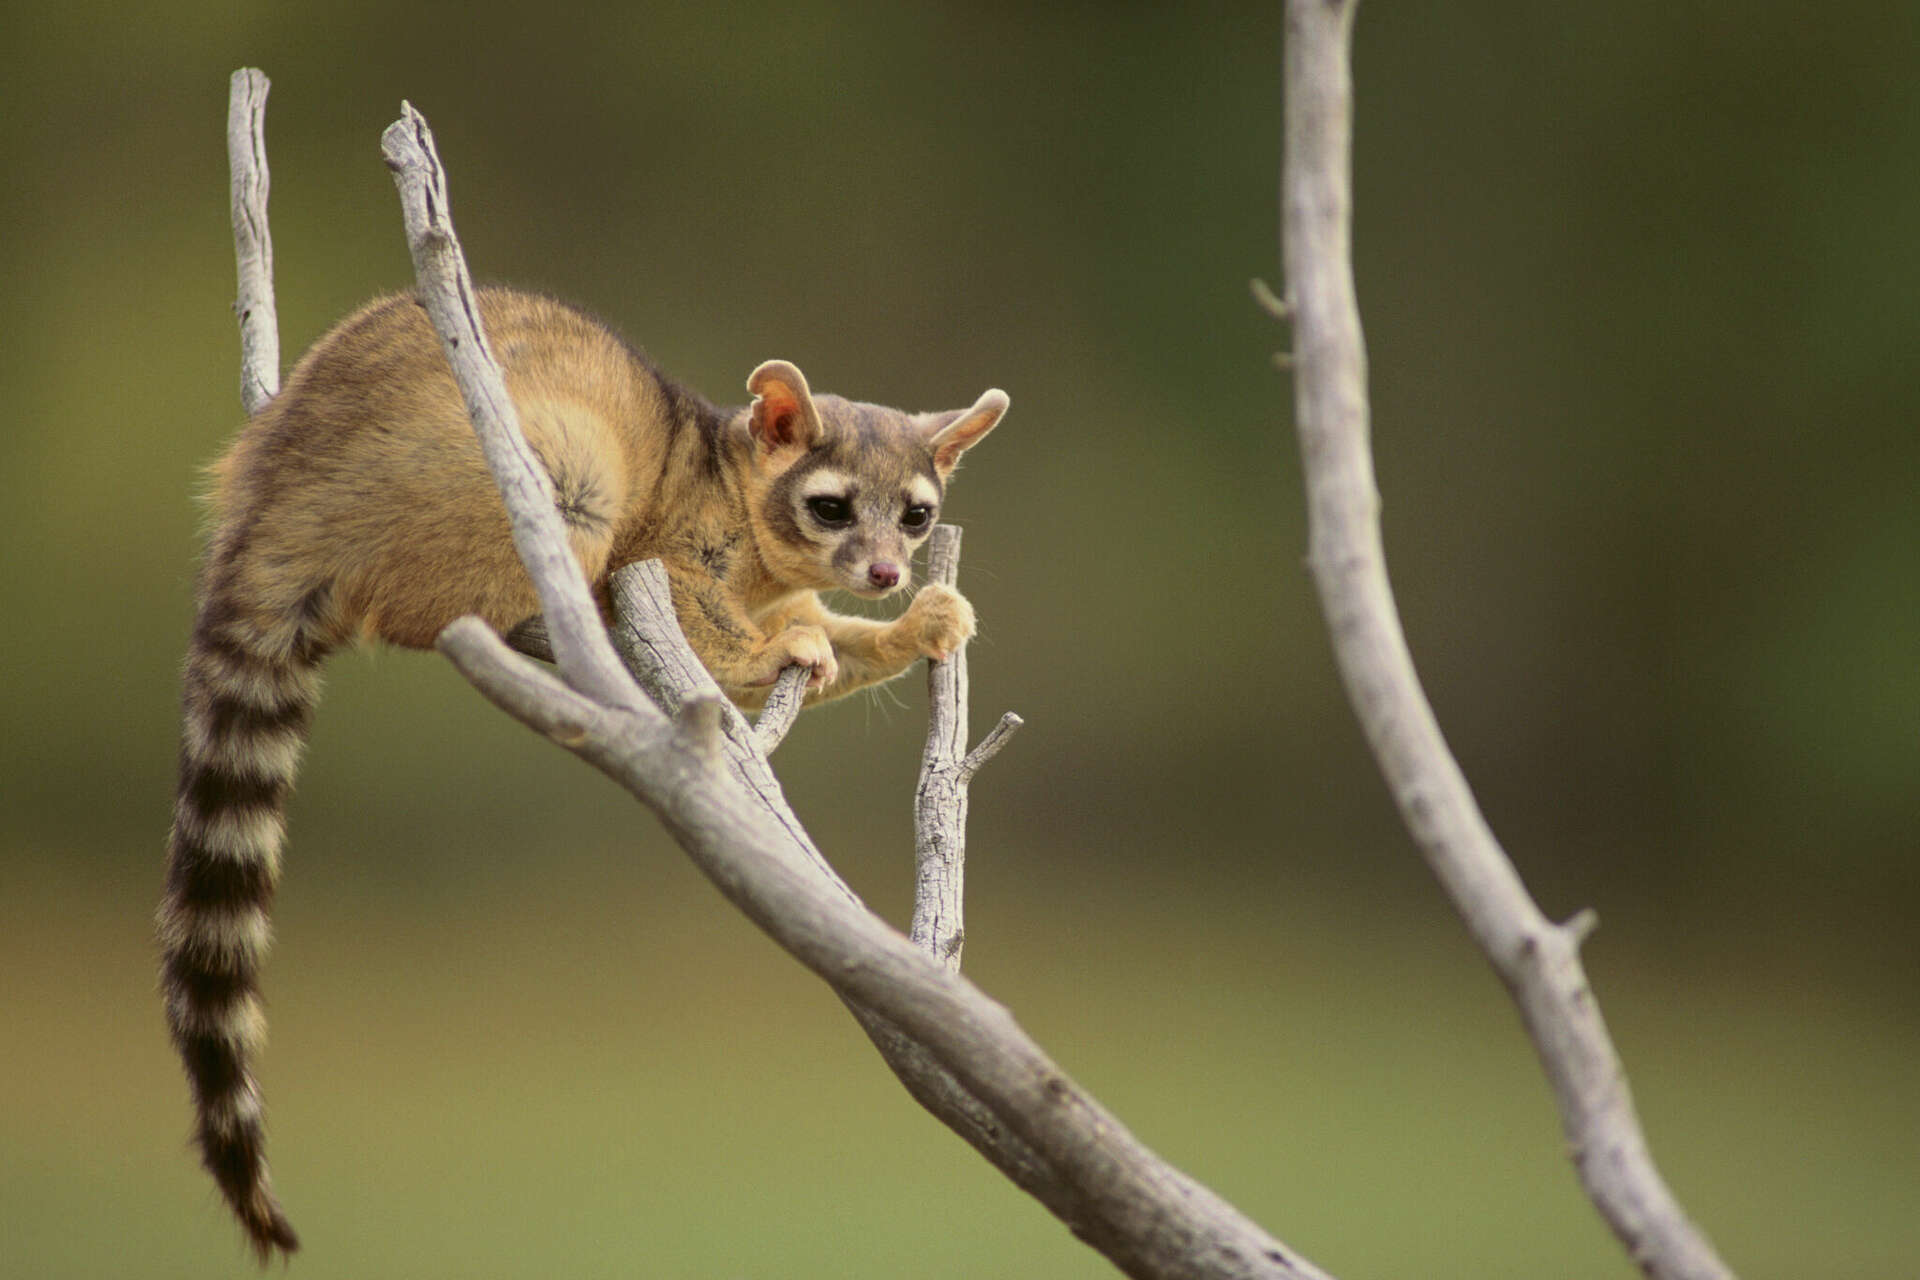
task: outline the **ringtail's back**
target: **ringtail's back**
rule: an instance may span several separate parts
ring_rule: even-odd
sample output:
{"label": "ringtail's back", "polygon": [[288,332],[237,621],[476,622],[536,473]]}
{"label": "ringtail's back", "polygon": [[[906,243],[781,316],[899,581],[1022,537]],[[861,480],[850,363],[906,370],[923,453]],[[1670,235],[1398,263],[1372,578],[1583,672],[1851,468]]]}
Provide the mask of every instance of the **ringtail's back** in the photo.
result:
{"label": "ringtail's back", "polygon": [[[273,1192],[263,1149],[262,1102],[250,1066],[265,1033],[258,988],[283,837],[283,815],[330,651],[363,638],[421,649],[455,618],[475,613],[503,633],[538,612],[536,593],[513,548],[505,514],[436,336],[411,294],[377,299],[321,338],[213,468],[212,521],[185,670],[181,767],[159,924],[167,1023],[190,1080],[200,1154],[263,1260],[298,1243]],[[833,614],[816,593],[833,588],[876,599],[906,585],[913,550],[932,529],[953,467],[1002,417],[1007,397],[989,390],[968,410],[919,415],[812,393],[796,366],[771,360],[752,372],[748,406],[722,410],[669,378],[593,317],[546,297],[492,288],[480,292],[481,313],[527,438],[549,473],[573,550],[604,604],[610,572],[637,559],[661,558],[686,638],[730,697],[752,707],[786,665],[810,668],[809,701],[830,699],[900,674],[919,656],[943,657],[973,632],[972,608],[947,587],[925,587],[898,618],[886,622]]]}

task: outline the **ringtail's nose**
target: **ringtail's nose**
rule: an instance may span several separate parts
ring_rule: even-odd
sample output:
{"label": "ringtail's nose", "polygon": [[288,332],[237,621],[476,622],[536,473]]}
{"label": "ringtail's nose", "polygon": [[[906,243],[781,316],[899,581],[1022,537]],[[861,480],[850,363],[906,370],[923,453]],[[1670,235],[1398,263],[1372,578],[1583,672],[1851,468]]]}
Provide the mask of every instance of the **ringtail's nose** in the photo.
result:
{"label": "ringtail's nose", "polygon": [[890,589],[900,581],[901,574],[898,566],[890,562],[879,561],[871,564],[866,573],[870,582],[876,589]]}

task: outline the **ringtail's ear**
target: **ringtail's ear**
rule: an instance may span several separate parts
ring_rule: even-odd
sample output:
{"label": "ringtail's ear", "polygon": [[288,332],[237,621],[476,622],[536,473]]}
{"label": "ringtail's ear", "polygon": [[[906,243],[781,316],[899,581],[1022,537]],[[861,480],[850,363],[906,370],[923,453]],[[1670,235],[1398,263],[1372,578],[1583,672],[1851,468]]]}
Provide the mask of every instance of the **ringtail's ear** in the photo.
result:
{"label": "ringtail's ear", "polygon": [[770,360],[757,367],[747,380],[747,388],[755,397],[749,411],[749,430],[761,450],[768,453],[791,447],[810,448],[822,437],[822,425],[806,379],[796,366],[784,360]]}
{"label": "ringtail's ear", "polygon": [[953,471],[963,453],[984,438],[997,425],[1011,404],[1005,392],[998,389],[989,389],[970,408],[963,411],[923,415],[916,420],[933,455],[936,470],[943,480]]}

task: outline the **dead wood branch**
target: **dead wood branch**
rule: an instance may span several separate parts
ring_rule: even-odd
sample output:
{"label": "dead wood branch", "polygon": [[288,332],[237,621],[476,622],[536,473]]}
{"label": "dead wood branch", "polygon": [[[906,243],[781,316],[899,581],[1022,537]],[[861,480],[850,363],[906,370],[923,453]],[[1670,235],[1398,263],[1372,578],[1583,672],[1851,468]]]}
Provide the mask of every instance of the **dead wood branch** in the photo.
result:
{"label": "dead wood branch", "polygon": [[885,1022],[876,1038],[903,1037],[902,1061],[923,1054],[936,1068],[920,1080],[958,1088],[964,1106],[956,1129],[982,1150],[1002,1149],[998,1164],[1125,1272],[1140,1277],[1322,1277],[1226,1202],[1156,1156],[1059,1069],[1000,1006],[854,901],[794,825],[781,820],[729,764],[729,743],[738,741],[764,764],[754,733],[728,732],[738,716],[723,699],[698,691],[669,713],[646,697],[621,665],[562,533],[550,486],[521,435],[484,335],[448,212],[444,175],[423,118],[406,106],[382,140],[401,198],[423,299],[461,385],[488,462],[507,504],[518,550],[538,588],[559,675],[515,653],[483,623],[465,618],[443,632],[439,645],[473,684],[498,706],[608,773],[646,803],[728,899],[863,1015]]}
{"label": "dead wood branch", "polygon": [[247,414],[254,414],[278,393],[280,356],[273,282],[272,246],[267,214],[269,180],[264,131],[264,116],[270,81],[259,69],[243,68],[231,76],[227,136],[230,171],[230,199],[238,281],[235,309],[241,332],[241,401]]}
{"label": "dead wood branch", "polygon": [[1473,937],[1513,994],[1550,1082],[1582,1185],[1639,1267],[1661,1280],[1731,1280],[1732,1274],[1684,1213],[1653,1164],[1616,1053],[1577,955],[1591,916],[1556,925],[1541,914],[1481,814],[1418,682],[1388,582],[1370,449],[1366,359],[1351,265],[1351,27],[1357,0],[1289,0],[1287,9],[1282,237],[1288,296],[1273,312],[1292,317],[1296,417],[1308,495],[1310,563],[1348,695],[1409,830]]}

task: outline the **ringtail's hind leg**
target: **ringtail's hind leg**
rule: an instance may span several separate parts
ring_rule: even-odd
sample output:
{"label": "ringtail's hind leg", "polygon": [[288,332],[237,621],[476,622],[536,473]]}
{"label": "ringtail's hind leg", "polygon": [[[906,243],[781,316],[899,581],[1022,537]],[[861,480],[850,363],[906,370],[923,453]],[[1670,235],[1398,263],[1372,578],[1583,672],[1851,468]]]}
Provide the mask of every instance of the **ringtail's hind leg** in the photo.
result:
{"label": "ringtail's hind leg", "polygon": [[[342,575],[343,591],[361,607],[363,631],[390,643],[413,648],[430,648],[443,628],[462,614],[476,613],[502,634],[540,611],[538,597],[515,548],[503,503],[468,425],[460,423],[466,438],[447,443],[458,449],[458,456],[435,470],[443,492],[422,496],[367,539],[372,551],[360,565]],[[595,413],[569,402],[539,400],[518,405],[523,431],[549,476],[571,549],[605,608],[604,585],[617,529],[628,500],[626,461],[606,423]]]}

